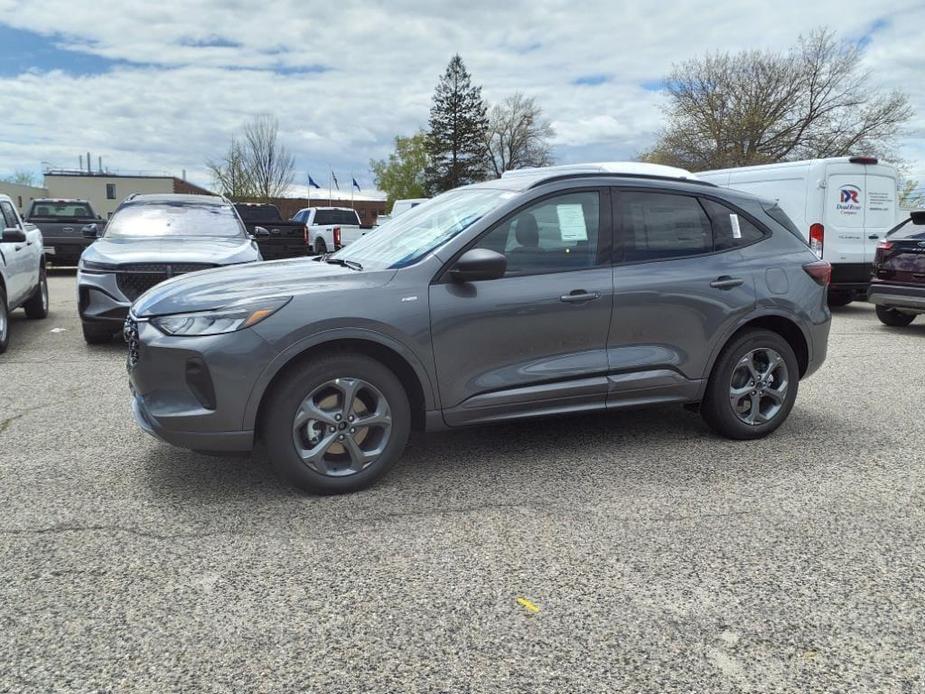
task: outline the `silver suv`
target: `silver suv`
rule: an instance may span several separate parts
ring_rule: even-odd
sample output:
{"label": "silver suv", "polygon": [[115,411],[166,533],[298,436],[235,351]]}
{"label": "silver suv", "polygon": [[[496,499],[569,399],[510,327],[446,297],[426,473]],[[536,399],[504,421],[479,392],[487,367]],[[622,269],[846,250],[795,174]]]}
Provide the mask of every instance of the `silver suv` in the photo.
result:
{"label": "silver suv", "polygon": [[698,407],[712,429],[736,440],[766,436],[784,422],[794,404],[800,379],[815,371],[825,358],[830,319],[825,297],[831,266],[817,258],[775,203],[701,182],[682,170],[640,164],[604,165],[527,170],[439,195],[333,255],[197,272],[162,283],[135,302],[125,327],[134,414],[142,429],[177,446],[210,451],[249,450],[261,439],[279,473],[303,489],[323,493],[351,492],[373,483],[399,459],[411,428],[430,430],[496,421],[670,403]]}

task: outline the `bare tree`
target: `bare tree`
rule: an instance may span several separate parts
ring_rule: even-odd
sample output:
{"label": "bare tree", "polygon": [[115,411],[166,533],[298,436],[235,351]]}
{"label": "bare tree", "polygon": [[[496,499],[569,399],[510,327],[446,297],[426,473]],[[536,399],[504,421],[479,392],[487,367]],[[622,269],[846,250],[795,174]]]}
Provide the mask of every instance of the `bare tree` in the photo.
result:
{"label": "bare tree", "polygon": [[268,200],[282,196],[292,183],[294,176],[294,157],[278,141],[278,120],[270,115],[262,115],[254,118],[243,126],[240,136],[233,136],[228,150],[220,160],[206,162],[215,184],[224,194],[234,198],[242,198]]}
{"label": "bare tree", "polygon": [[527,167],[546,166],[553,163],[549,141],[555,134],[550,122],[543,117],[542,110],[532,97],[528,98],[519,92],[515,92],[501,103],[493,106],[489,113],[489,122],[486,144],[490,172],[499,177],[505,171]]}
{"label": "bare tree", "polygon": [[235,199],[257,197],[246,165],[244,151],[238,139],[233,137],[226,153],[220,160],[208,160],[207,166],[211,174],[215,187],[223,194]]}
{"label": "bare tree", "polygon": [[873,87],[870,73],[859,68],[862,49],[855,43],[838,41],[829,30],[818,30],[803,38],[787,53],[748,51],[736,54],[717,53],[676,65],[665,82],[670,101],[666,110],[668,122],[653,149],[643,155],[642,159],[698,170],[749,165],[807,158],[841,156],[856,153],[874,154],[889,160],[894,154],[895,140],[902,126],[913,114],[906,95],[899,91],[884,93]]}
{"label": "bare tree", "polygon": [[279,124],[276,118],[269,115],[262,115],[254,118],[244,126],[242,136],[244,152],[244,161],[256,196],[265,200],[282,196],[292,183],[294,176],[294,157],[278,141]]}
{"label": "bare tree", "polygon": [[9,183],[26,186],[36,186],[36,179],[34,173],[24,170],[16,170],[10,175],[2,178],[3,181]]}

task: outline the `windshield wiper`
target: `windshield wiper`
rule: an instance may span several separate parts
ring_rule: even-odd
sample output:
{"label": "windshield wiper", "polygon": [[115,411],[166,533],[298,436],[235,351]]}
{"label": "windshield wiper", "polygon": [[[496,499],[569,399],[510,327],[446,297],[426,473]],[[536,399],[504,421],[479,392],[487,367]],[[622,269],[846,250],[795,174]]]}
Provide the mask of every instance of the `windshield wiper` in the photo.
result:
{"label": "windshield wiper", "polygon": [[331,257],[330,253],[321,256],[322,261],[330,264],[334,264],[354,270],[359,271],[363,270],[362,264],[356,261],[346,259]]}

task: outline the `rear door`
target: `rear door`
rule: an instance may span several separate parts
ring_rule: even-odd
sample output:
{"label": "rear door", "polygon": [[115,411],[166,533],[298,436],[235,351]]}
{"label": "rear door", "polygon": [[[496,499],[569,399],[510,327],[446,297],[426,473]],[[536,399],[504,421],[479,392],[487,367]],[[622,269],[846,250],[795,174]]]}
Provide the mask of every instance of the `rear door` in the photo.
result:
{"label": "rear door", "polygon": [[886,233],[896,224],[897,184],[895,173],[885,167],[867,166],[866,181],[865,212],[865,253],[868,259],[873,259],[879,241],[886,237]]}
{"label": "rear door", "polygon": [[865,203],[867,192],[865,165],[845,164],[831,164],[827,169],[824,218],[825,237],[823,251],[823,258],[831,263],[848,264],[870,263],[873,253],[868,254],[867,250],[865,226]]}

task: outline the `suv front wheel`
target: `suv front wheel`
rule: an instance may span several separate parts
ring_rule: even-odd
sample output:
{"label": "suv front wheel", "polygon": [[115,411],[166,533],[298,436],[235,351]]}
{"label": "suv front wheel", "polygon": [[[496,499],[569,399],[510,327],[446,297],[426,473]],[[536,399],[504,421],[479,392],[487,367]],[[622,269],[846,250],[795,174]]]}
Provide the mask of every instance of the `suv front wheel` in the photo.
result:
{"label": "suv front wheel", "polygon": [[270,395],[262,422],[262,437],[272,464],[280,476],[308,492],[326,494],[348,493],[367,487],[384,475],[400,457],[408,439],[411,421],[410,407],[404,387],[392,371],[376,360],[359,353],[334,353],[308,361],[301,370],[289,374]]}
{"label": "suv front wheel", "polygon": [[714,366],[701,407],[702,415],[710,427],[719,434],[734,439],[756,439],[770,434],[785,421],[796,399],[799,380],[799,366],[793,350],[787,341],[777,333],[765,330],[748,330],[737,337],[726,346]]}

